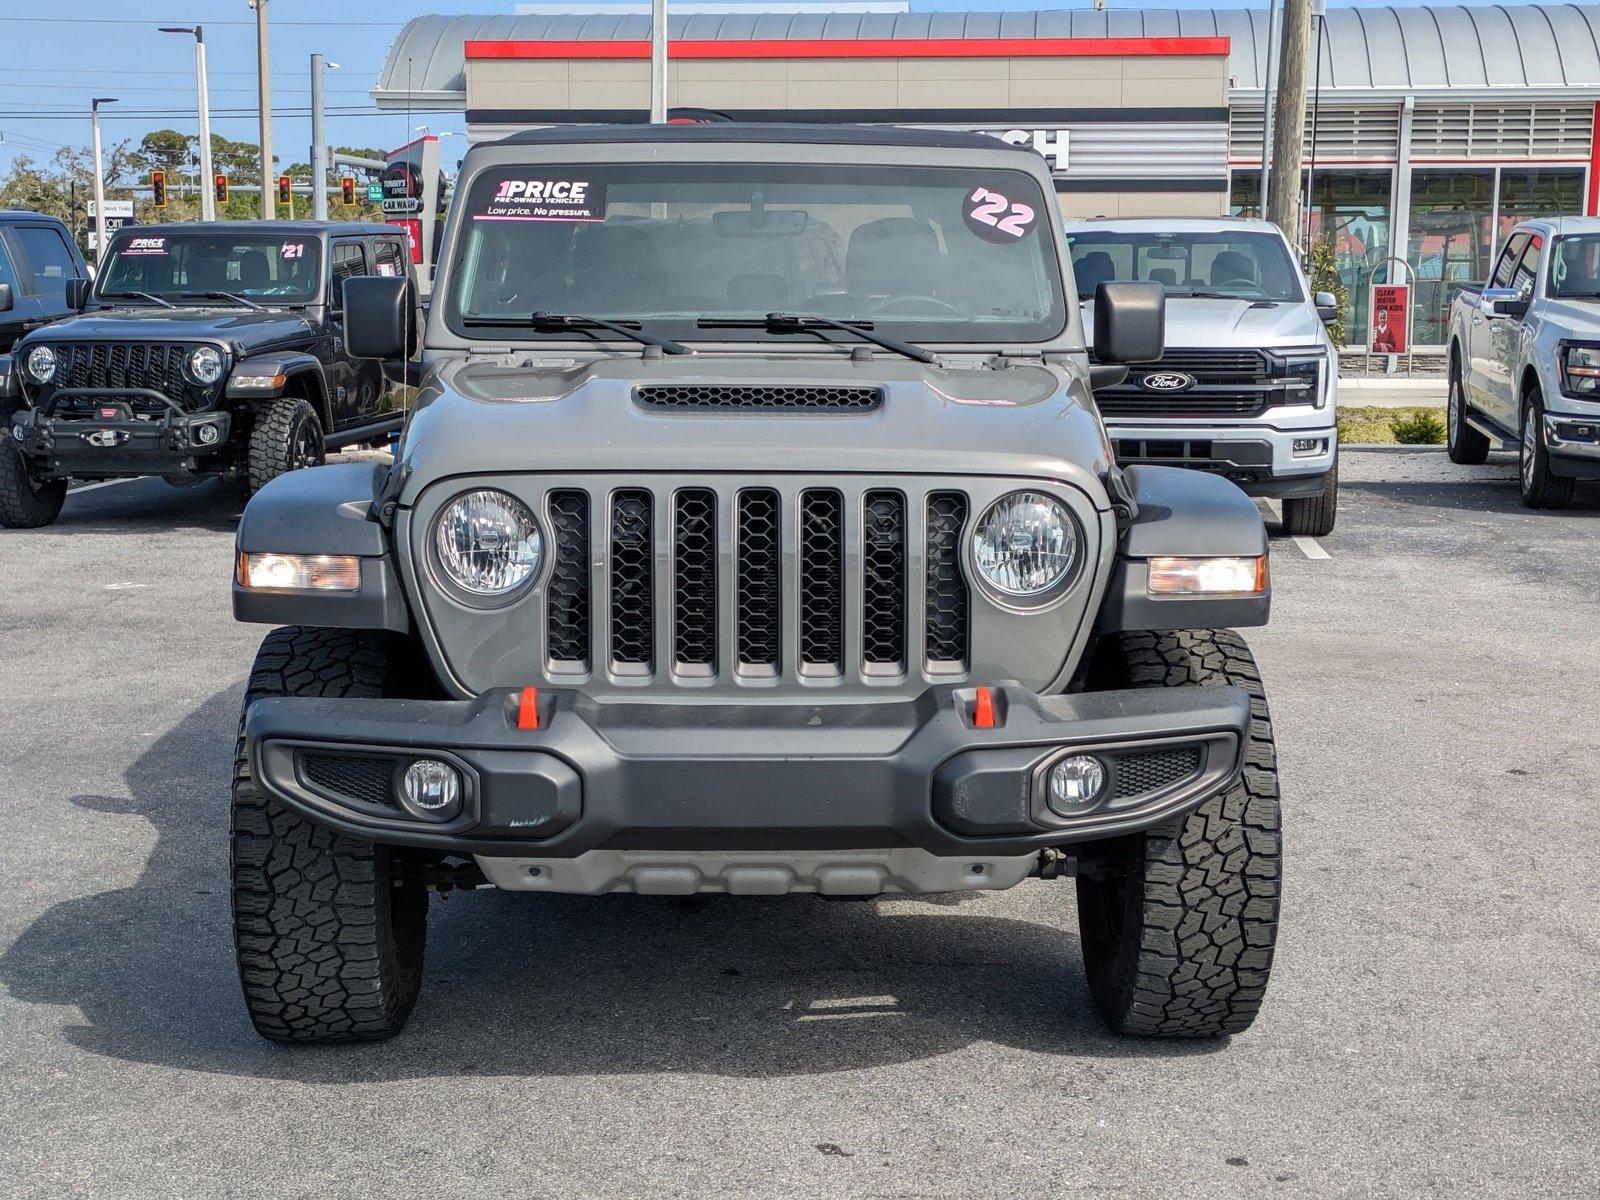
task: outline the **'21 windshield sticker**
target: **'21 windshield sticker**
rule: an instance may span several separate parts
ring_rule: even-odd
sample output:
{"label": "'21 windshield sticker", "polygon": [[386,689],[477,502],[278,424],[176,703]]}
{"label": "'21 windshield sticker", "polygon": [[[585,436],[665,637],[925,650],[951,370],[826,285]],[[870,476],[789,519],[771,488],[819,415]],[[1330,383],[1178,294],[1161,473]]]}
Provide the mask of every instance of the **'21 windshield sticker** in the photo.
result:
{"label": "'21 windshield sticker", "polygon": [[472,214],[478,220],[580,222],[599,222],[605,219],[605,184],[594,180],[566,178],[508,178],[500,182],[482,211]]}
{"label": "'21 windshield sticker", "polygon": [[963,206],[963,215],[968,228],[981,239],[997,243],[1013,243],[1027,235],[1034,227],[1037,214],[1030,205],[1013,201],[1004,194],[985,187],[979,186],[966,195]]}

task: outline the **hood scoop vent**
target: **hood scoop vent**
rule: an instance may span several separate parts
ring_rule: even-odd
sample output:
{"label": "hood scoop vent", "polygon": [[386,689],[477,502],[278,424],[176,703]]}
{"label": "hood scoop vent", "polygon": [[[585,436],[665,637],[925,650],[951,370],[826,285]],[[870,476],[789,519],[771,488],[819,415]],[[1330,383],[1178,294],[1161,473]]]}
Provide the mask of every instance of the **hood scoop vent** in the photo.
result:
{"label": "hood scoop vent", "polygon": [[634,391],[637,402],[645,408],[671,410],[808,411],[870,411],[881,407],[883,396],[881,388],[866,386],[788,386],[725,384],[658,384],[640,386]]}

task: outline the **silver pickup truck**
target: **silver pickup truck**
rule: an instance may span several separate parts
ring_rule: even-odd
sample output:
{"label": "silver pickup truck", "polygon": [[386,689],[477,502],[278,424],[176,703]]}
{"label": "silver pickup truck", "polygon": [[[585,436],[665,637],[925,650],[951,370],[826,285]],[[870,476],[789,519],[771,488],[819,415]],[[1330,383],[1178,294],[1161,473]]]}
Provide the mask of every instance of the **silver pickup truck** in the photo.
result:
{"label": "silver pickup truck", "polygon": [[1484,462],[1492,441],[1519,445],[1522,500],[1528,507],[1560,509],[1571,503],[1576,481],[1600,479],[1600,218],[1556,218],[1519,223],[1506,240],[1485,288],[1462,288],[1453,301],[1450,320],[1448,442],[1451,461],[1465,465]]}
{"label": "silver pickup truck", "polygon": [[1282,498],[1285,528],[1293,534],[1321,536],[1333,531],[1337,513],[1336,350],[1324,327],[1334,314],[1334,296],[1311,294],[1288,243],[1275,225],[1255,219],[1158,219],[1068,221],[1066,231],[1086,327],[1092,330],[1091,304],[1098,284],[1107,280],[1160,282],[1167,294],[1166,350],[1159,362],[1138,365],[1120,385],[1097,390],[1095,397],[1121,463],[1183,466],[1223,474],[1250,495]]}

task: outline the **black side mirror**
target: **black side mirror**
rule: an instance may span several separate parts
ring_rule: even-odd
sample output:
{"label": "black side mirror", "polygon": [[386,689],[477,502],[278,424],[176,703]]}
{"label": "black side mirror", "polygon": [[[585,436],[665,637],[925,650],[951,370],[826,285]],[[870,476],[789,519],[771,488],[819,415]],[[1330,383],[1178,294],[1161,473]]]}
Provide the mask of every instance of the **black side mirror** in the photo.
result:
{"label": "black side mirror", "polygon": [[1338,320],[1338,305],[1336,296],[1329,292],[1317,292],[1314,297],[1314,306],[1319,317],[1325,324],[1331,324]]}
{"label": "black side mirror", "polygon": [[72,311],[81,312],[88,306],[93,287],[93,281],[85,278],[76,278],[66,281],[65,302],[67,308]]}
{"label": "black side mirror", "polygon": [[392,359],[408,357],[413,303],[410,281],[402,277],[359,276],[346,279],[343,283],[345,342],[348,353],[359,358]]}
{"label": "black side mirror", "polygon": [[1164,351],[1165,288],[1161,283],[1143,281],[1102,282],[1096,289],[1094,300],[1094,356],[1100,363],[1117,364],[1159,361]]}
{"label": "black side mirror", "polygon": [[0,312],[10,311],[14,305],[14,298],[12,286],[8,283],[0,283]]}
{"label": "black side mirror", "polygon": [[1529,301],[1521,299],[1497,299],[1492,302],[1492,314],[1499,317],[1505,317],[1519,320],[1526,316],[1530,306]]}

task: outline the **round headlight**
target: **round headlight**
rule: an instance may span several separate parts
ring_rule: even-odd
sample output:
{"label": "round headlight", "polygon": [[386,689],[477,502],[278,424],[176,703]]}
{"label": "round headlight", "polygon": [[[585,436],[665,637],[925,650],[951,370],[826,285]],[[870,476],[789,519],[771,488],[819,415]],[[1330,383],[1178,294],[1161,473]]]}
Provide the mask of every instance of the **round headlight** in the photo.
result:
{"label": "round headlight", "polygon": [[536,573],[541,557],[543,539],[530,508],[514,497],[498,490],[478,490],[458,496],[441,513],[436,526],[436,550],[439,563],[448,579],[463,589],[478,596],[499,596],[514,590]]}
{"label": "round headlight", "polygon": [[33,348],[29,351],[26,361],[29,376],[35,383],[44,384],[50,382],[55,375],[57,368],[57,357],[51,346],[41,345]]}
{"label": "round headlight", "polygon": [[1065,506],[1044,493],[1025,491],[1006,495],[987,508],[974,532],[973,552],[978,569],[990,585],[1008,596],[1031,597],[1047,592],[1062,582],[1073,568],[1079,551],[1073,521]]}
{"label": "round headlight", "polygon": [[194,349],[187,357],[186,363],[189,375],[197,383],[208,386],[214,384],[221,378],[223,370],[223,359],[221,353],[214,347],[203,345]]}

